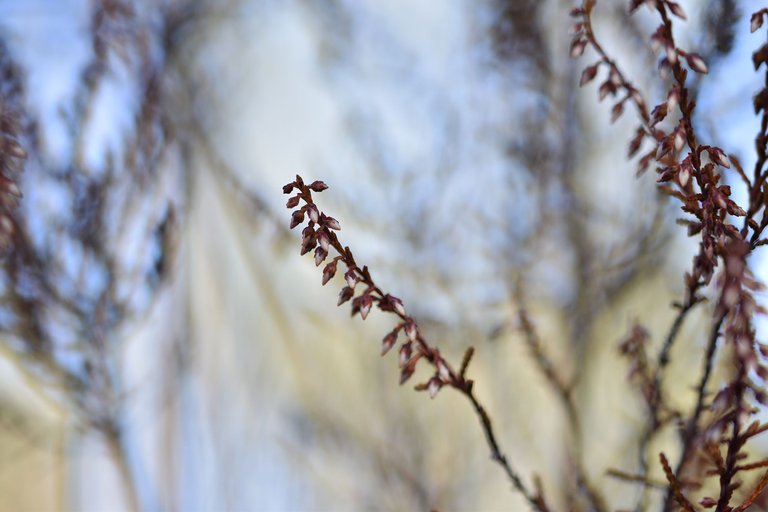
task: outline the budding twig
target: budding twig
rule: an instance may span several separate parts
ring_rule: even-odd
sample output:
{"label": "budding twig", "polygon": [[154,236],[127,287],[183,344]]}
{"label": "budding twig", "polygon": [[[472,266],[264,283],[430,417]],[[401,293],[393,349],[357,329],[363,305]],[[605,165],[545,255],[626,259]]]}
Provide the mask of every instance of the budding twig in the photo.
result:
{"label": "budding twig", "polygon": [[294,209],[290,225],[292,229],[308,221],[302,232],[301,255],[314,251],[315,265],[320,266],[329,258],[331,248],[337,253],[323,268],[323,286],[336,275],[339,262],[347,267],[344,274],[345,284],[339,295],[338,305],[351,301],[352,315],[358,314],[364,320],[375,305],[381,311],[395,315],[398,319],[396,327],[382,339],[382,355],[386,354],[398,343],[398,339],[404,336],[399,349],[400,384],[407,382],[413,375],[419,362],[426,361],[434,370],[433,376],[428,380],[415,386],[416,391],[426,391],[433,399],[443,387],[453,388],[465,396],[470,402],[477,415],[493,460],[502,467],[513,488],[522,494],[535,511],[546,512],[550,510],[541,493],[529,490],[500,447],[489,416],[475,395],[472,380],[465,377],[474,350],[471,346],[467,350],[457,372],[436,347],[431,346],[421,334],[418,324],[408,313],[400,299],[381,290],[374,281],[367,266],[359,267],[350,248],[342,245],[335,233],[341,229],[339,222],[319,210],[312,197],[312,192],[321,192],[329,187],[319,180],[308,184],[298,174],[295,180],[282,188],[285,195],[297,191],[287,202],[287,208]]}

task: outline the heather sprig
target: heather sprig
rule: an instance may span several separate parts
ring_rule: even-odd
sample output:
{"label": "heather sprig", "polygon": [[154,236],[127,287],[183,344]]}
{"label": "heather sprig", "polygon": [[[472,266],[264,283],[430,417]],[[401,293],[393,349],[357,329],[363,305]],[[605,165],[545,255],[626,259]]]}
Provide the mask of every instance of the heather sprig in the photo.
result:
{"label": "heather sprig", "polygon": [[[746,258],[764,241],[759,239],[768,222],[765,209],[768,197],[765,166],[768,125],[766,110],[768,95],[765,88],[755,96],[755,113],[762,113],[761,130],[756,139],[757,162],[752,180],[744,172],[738,159],[716,146],[699,143],[692,117],[696,106],[688,81],[688,71],[705,74],[709,71],[703,57],[679,47],[674,37],[673,18],[685,20],[686,16],[679,4],[669,0],[631,0],[630,13],[644,5],[657,13],[661,22],[649,40],[654,53],[663,50],[658,66],[662,76],[671,75],[672,81],[664,99],[649,112],[642,95],[625,76],[597,39],[592,27],[592,16],[597,0],[586,0],[570,14],[576,18],[571,54],[578,58],[588,46],[598,54],[598,61],[582,71],[581,86],[596,78],[601,67],[607,69],[607,77],[598,90],[601,100],[610,95],[619,98],[612,110],[612,121],[621,115],[627,102],[635,103],[641,123],[630,143],[629,157],[637,153],[647,138],[653,145],[640,159],[638,172],[642,173],[654,162],[661,191],[680,201],[682,211],[690,217],[679,220],[699,242],[699,250],[685,279],[686,293],[654,365],[649,365],[643,343],[624,343],[621,349],[632,358],[649,411],[648,426],[640,441],[641,465],[646,472],[640,480],[647,481],[645,454],[649,441],[661,426],[660,412],[665,409],[662,373],[669,360],[669,354],[685,318],[695,305],[706,300],[701,293],[714,279],[717,291],[712,328],[704,358],[704,367],[697,389],[697,402],[689,418],[679,422],[682,453],[674,472],[663,453],[660,459],[669,483],[664,510],[671,510],[674,503],[687,510],[695,510],[683,491],[698,485],[698,479],[682,479],[685,472],[696,471],[698,477],[718,476],[720,492],[716,497],[704,497],[698,504],[721,511],[730,510],[734,491],[742,484],[736,477],[738,472],[763,467],[759,464],[738,465],[747,454],[743,451],[746,440],[764,429],[757,421],[747,427],[748,417],[756,411],[749,403],[747,392],[756,402],[766,404],[766,394],[754,380],[753,373],[765,382],[768,372],[758,353],[767,351],[755,338],[754,315],[766,313],[753,296],[763,286],[751,275]],[[707,390],[720,336],[733,347],[737,370],[731,382],[709,404]],[[732,168],[749,191],[749,204],[744,208],[732,199],[731,186],[724,183],[725,173]],[[767,60],[768,45],[764,45],[753,57],[756,70]],[[759,29],[767,11],[763,8],[751,17],[751,31]],[[748,500],[732,510],[743,510],[766,485],[762,478]],[[708,455],[702,468],[692,468],[696,449]],[[714,418],[706,423],[702,422],[703,414],[709,408]],[[735,217],[745,218],[741,229],[732,223]],[[755,219],[759,212],[764,212],[761,222]],[[670,127],[662,125],[665,120],[673,120]]]}
{"label": "heather sprig", "polygon": [[[415,319],[409,315],[400,299],[384,291],[376,285],[367,266],[358,264],[350,248],[341,244],[336,233],[342,229],[338,221],[322,212],[315,203],[312,194],[324,191],[329,187],[322,181],[305,182],[298,174],[296,179],[283,187],[284,194],[292,194],[285,206],[292,210],[290,228],[295,228],[307,222],[302,231],[301,255],[314,251],[314,260],[317,267],[324,263],[322,285],[327,284],[336,274],[340,263],[345,267],[344,278],[345,284],[339,293],[338,306],[350,301],[352,316],[359,314],[364,321],[375,305],[380,311],[397,316],[397,324],[381,341],[381,355],[385,355],[399,343],[398,358],[401,385],[407,382],[413,375],[419,362],[424,361],[433,369],[433,375],[426,381],[415,385],[414,390],[427,392],[433,399],[443,387],[450,387],[461,393],[470,401],[479,420],[493,460],[501,466],[515,489],[520,492],[535,510],[546,512],[550,510],[538,483],[534,492],[526,486],[500,447],[489,416],[475,395],[472,380],[465,377],[474,352],[473,346],[466,349],[458,371],[442,356],[439,349],[429,344],[422,335]],[[337,254],[331,257],[331,250]]]}

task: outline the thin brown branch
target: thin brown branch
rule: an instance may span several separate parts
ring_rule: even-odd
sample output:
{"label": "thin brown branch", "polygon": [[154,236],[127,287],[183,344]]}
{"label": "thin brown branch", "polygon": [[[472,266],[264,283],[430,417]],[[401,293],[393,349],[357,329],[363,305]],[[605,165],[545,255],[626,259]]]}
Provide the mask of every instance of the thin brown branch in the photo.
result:
{"label": "thin brown branch", "polygon": [[[700,419],[705,407],[706,392],[714,363],[717,342],[720,335],[720,329],[725,319],[725,315],[722,315],[715,323],[711,331],[704,359],[704,367],[701,378],[697,387],[697,400],[692,414],[686,425],[684,432],[682,434],[682,441],[683,445],[680,458],[674,473],[675,480],[681,480],[686,465],[689,461],[696,437],[698,436]],[[665,511],[670,511],[673,498],[671,488],[665,500]]]}
{"label": "thin brown branch", "polygon": [[[424,359],[434,370],[434,374],[428,381],[414,386],[417,391],[427,391],[432,398],[445,386],[453,388],[465,396],[471,403],[477,415],[493,461],[502,468],[513,487],[523,496],[533,509],[542,512],[550,512],[549,508],[541,493],[529,490],[500,447],[489,416],[473,392],[473,381],[464,377],[473,351],[467,351],[458,373],[443,357],[438,349],[430,345],[422,335],[415,319],[408,314],[400,299],[382,291],[375,283],[367,266],[359,267],[350,248],[342,245],[336,234],[340,227],[338,221],[320,211],[312,198],[312,192],[321,192],[329,187],[318,180],[307,185],[298,174],[295,180],[282,188],[285,194],[297,191],[287,202],[287,208],[294,210],[291,217],[291,229],[300,225],[308,218],[307,226],[302,231],[301,255],[313,251],[317,267],[328,259],[331,247],[338,254],[325,265],[323,272],[323,285],[334,277],[339,263],[343,263],[347,268],[344,277],[346,285],[339,294],[339,305],[351,300],[353,315],[358,314],[364,321],[375,304],[381,311],[392,314],[398,318],[398,325],[382,340],[382,356],[390,351],[397,342],[401,332],[406,336],[399,349],[400,384],[407,382],[414,373],[418,363]],[[355,297],[356,292],[361,286],[364,291]]]}

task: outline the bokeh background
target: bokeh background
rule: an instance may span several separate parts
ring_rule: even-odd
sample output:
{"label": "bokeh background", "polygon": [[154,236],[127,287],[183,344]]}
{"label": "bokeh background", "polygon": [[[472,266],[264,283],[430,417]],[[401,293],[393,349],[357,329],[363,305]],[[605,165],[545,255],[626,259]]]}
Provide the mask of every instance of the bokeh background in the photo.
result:
{"label": "bokeh background", "polygon": [[[21,128],[14,135],[29,154],[18,182],[23,195],[12,217],[16,227],[0,279],[0,510],[290,511],[297,510],[525,510],[525,505],[491,461],[477,419],[459,394],[443,391],[434,400],[398,384],[396,356],[379,357],[379,342],[392,321],[379,313],[362,322],[335,305],[341,277],[322,287],[311,257],[299,258],[299,234],[290,232],[281,187],[298,173],[331,186],[316,200],[342,224],[341,238],[372,271],[379,286],[402,298],[428,338],[454,361],[472,344],[477,354],[469,370],[511,460],[528,483],[538,474],[547,497],[559,509],[589,510],[586,501],[564,502],[579,466],[614,509],[633,509],[643,489],[607,475],[608,468],[638,472],[637,438],[644,425],[644,406],[617,348],[636,323],[644,324],[657,347],[671,324],[695,247],[675,221],[679,208],[657,192],[653,171],[638,177],[625,149],[638,123],[632,111],[610,124],[611,102],[597,103],[597,85],[578,88],[581,70],[594,56],[569,59],[569,2],[558,0],[0,0],[0,86],[4,112],[18,112]],[[680,45],[703,54],[711,73],[691,84],[698,99],[698,135],[738,155],[746,169],[754,162],[752,142],[757,126],[750,99],[761,86],[750,57],[765,35],[749,34],[748,19],[757,1],[681,1],[689,20],[675,26]],[[647,41],[656,21],[647,9],[630,18],[624,0],[603,0],[596,11],[595,30],[652,104],[661,100],[665,85]],[[692,403],[711,313],[706,305],[688,319],[671,359],[670,397],[684,408]],[[532,357],[517,315],[525,307],[558,374],[572,386],[581,427],[575,430]],[[655,439],[650,451],[676,454],[671,431]],[[663,478],[653,455],[651,476]],[[754,272],[764,276],[766,267],[755,259]]]}

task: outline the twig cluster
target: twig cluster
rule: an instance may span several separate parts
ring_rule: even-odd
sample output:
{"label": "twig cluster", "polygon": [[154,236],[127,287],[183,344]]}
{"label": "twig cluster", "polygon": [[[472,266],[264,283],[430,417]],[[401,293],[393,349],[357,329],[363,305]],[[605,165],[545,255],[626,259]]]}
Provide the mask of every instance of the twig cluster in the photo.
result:
{"label": "twig cluster", "polygon": [[[741,511],[754,504],[768,486],[768,460],[748,461],[747,442],[768,429],[768,425],[752,419],[757,405],[768,403],[763,387],[768,377],[768,368],[762,358],[768,356],[768,349],[756,339],[754,316],[766,313],[754,297],[763,287],[750,272],[747,259],[760,246],[768,242],[762,235],[768,223],[768,168],[768,71],[764,88],[754,97],[755,112],[761,115],[761,128],[756,138],[757,165],[749,176],[737,158],[716,145],[699,142],[694,121],[696,102],[688,74],[706,75],[709,69],[702,55],[679,47],[674,34],[675,22],[687,19],[681,5],[671,0],[631,0],[629,8],[631,14],[644,5],[658,16],[659,24],[650,37],[650,48],[658,55],[658,70],[668,86],[663,98],[651,108],[639,88],[635,86],[594,34],[593,16],[597,0],[586,0],[573,11],[571,57],[580,57],[590,49],[598,58],[581,72],[581,86],[600,78],[599,99],[612,98],[611,121],[617,120],[630,104],[635,107],[640,122],[629,144],[628,157],[640,154],[637,171],[640,176],[653,166],[661,192],[679,202],[688,235],[696,238],[699,247],[684,281],[684,298],[673,305],[678,311],[656,354],[651,354],[649,332],[639,323],[620,345],[621,352],[630,360],[632,380],[638,384],[647,409],[647,420],[638,445],[640,474],[610,468],[609,475],[650,488],[664,490],[663,509]],[[314,251],[315,263],[323,266],[323,285],[335,276],[339,263],[346,267],[338,305],[351,301],[352,313],[365,319],[374,306],[397,317],[395,328],[382,339],[382,356],[399,344],[400,384],[410,380],[421,360],[432,366],[433,376],[414,387],[435,397],[443,387],[452,387],[470,399],[480,419],[493,459],[503,467],[513,485],[535,510],[549,510],[540,487],[529,491],[500,450],[488,416],[473,394],[472,381],[464,377],[474,349],[468,349],[458,371],[425,338],[398,298],[383,292],[374,282],[367,267],[358,265],[350,249],[342,245],[336,236],[340,223],[319,210],[311,195],[328,187],[320,180],[307,184],[298,176],[282,190],[293,195],[286,205],[292,212],[291,229],[308,222],[302,233],[301,254]],[[711,324],[696,389],[696,403],[691,411],[681,411],[669,402],[663,374],[684,322],[695,307],[708,301],[713,303]],[[561,378],[544,353],[527,312],[520,307],[519,320],[540,371],[560,397],[573,425],[578,425],[578,412],[571,398],[571,389]],[[673,425],[678,434],[681,455],[674,465],[664,453],[657,454],[667,483],[651,480],[647,453],[652,440],[666,425]],[[718,359],[730,354],[735,371],[729,381],[712,397],[712,373]],[[749,203],[741,206],[731,197],[734,180],[747,188]],[[737,492],[744,484],[745,472],[763,469],[764,473],[746,492]],[[768,63],[768,43],[754,53],[755,70]],[[763,8],[751,17],[751,31],[760,29],[768,10]],[[590,494],[592,509],[601,510],[602,499],[597,492]],[[645,491],[636,508],[646,508]],[[707,300],[711,289],[715,300]]]}
{"label": "twig cluster", "polygon": [[367,266],[359,267],[349,247],[341,244],[336,234],[341,228],[338,221],[319,210],[312,197],[312,192],[321,192],[329,187],[320,180],[306,184],[298,174],[295,180],[282,188],[285,195],[297,191],[287,202],[286,207],[294,210],[291,216],[291,230],[307,222],[302,232],[301,255],[314,251],[315,266],[321,266],[329,257],[332,248],[337,254],[324,266],[322,284],[326,284],[336,275],[339,262],[346,267],[344,274],[345,286],[340,290],[338,302],[339,306],[351,300],[351,312],[353,316],[357,314],[364,320],[375,305],[383,312],[395,315],[399,320],[393,329],[381,341],[381,355],[385,355],[399,343],[398,358],[401,385],[407,382],[413,375],[419,362],[424,361],[433,369],[433,375],[426,381],[415,385],[416,391],[426,391],[433,399],[443,387],[453,388],[465,396],[471,403],[480,421],[493,460],[503,468],[513,486],[522,494],[534,509],[543,512],[550,510],[537,483],[535,491],[530,490],[513,468],[500,447],[489,416],[473,392],[473,381],[465,377],[475,348],[468,347],[457,370],[441,354],[439,349],[429,344],[422,335],[416,321],[408,313],[400,299],[381,290],[373,280]]}
{"label": "twig cluster", "polygon": [[[648,336],[638,327],[621,348],[633,361],[633,374],[638,375],[650,417],[641,448],[641,466],[648,468],[644,461],[647,443],[665,421],[678,420],[682,455],[674,472],[663,453],[660,458],[669,483],[665,509],[671,510],[673,502],[687,510],[695,510],[685,492],[701,487],[705,476],[718,476],[719,490],[717,496],[703,496],[698,503],[705,508],[715,507],[717,511],[744,510],[766,486],[764,477],[741,505],[733,508],[734,491],[743,484],[737,477],[738,472],[763,467],[758,464],[738,464],[747,455],[744,449],[746,441],[765,429],[757,421],[749,423],[748,417],[755,412],[748,395],[757,402],[766,404],[766,395],[762,389],[768,370],[758,354],[767,350],[755,340],[754,315],[766,312],[756,302],[754,294],[763,287],[751,274],[746,260],[754,249],[765,242],[761,236],[768,220],[765,209],[768,190],[765,186],[766,135],[765,88],[755,98],[755,111],[763,114],[760,133],[756,140],[758,159],[751,179],[744,171],[738,159],[717,146],[699,143],[692,117],[696,106],[688,81],[689,71],[705,74],[709,71],[703,57],[678,47],[673,34],[673,20],[687,18],[679,4],[668,0],[633,0],[630,4],[631,13],[644,5],[659,15],[660,23],[650,38],[653,50],[663,52],[658,63],[662,76],[671,75],[671,84],[664,99],[649,112],[642,94],[626,77],[596,38],[592,23],[592,14],[597,1],[588,0],[570,13],[576,20],[571,53],[578,58],[589,46],[598,54],[598,61],[582,71],[581,86],[596,78],[601,67],[607,69],[607,77],[598,90],[600,98],[619,97],[612,110],[612,121],[621,115],[627,102],[635,103],[641,123],[629,146],[629,157],[635,156],[646,139],[653,145],[639,160],[640,174],[654,163],[662,191],[680,201],[682,211],[689,216],[678,222],[687,225],[689,236],[698,237],[699,249],[690,272],[685,275],[686,296],[676,307],[679,311],[654,364],[650,364],[643,341]],[[695,305],[705,301],[702,291],[712,282],[717,271],[715,282],[717,298],[695,407],[686,420],[664,402],[662,374],[684,319]],[[717,351],[717,341],[720,336],[734,349],[735,375],[713,400],[708,400],[708,386]],[[744,208],[731,199],[731,186],[724,183],[731,167],[749,191],[749,204]],[[754,32],[762,25],[765,9],[753,14],[750,27]],[[765,45],[754,56],[755,69],[764,63],[768,49]],[[744,219],[741,228],[733,223],[738,216]],[[706,409],[712,418],[701,421]]]}

